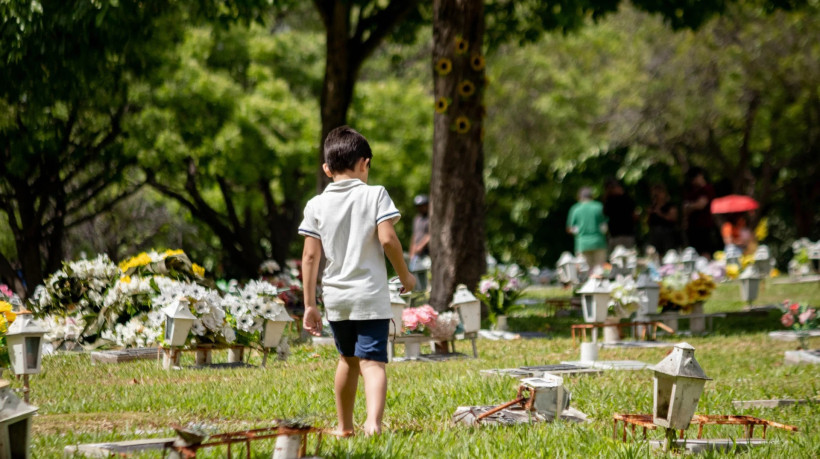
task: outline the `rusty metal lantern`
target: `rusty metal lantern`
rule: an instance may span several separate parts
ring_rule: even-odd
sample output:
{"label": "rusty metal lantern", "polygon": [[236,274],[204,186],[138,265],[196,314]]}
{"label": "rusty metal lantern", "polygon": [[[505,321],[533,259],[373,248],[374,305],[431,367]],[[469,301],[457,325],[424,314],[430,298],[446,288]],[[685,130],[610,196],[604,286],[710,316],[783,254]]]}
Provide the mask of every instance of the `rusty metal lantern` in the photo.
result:
{"label": "rusty metal lantern", "polygon": [[397,285],[393,284],[389,284],[390,298],[390,304],[393,316],[393,319],[390,324],[390,335],[394,336],[400,334],[401,332],[403,322],[402,315],[404,309],[406,305],[406,301],[401,296]]}
{"label": "rusty metal lantern", "polygon": [[465,333],[479,332],[480,328],[480,302],[470,291],[465,284],[459,284],[455,292],[450,307],[457,308],[460,315],[463,328]]}
{"label": "rusty metal lantern", "polygon": [[25,310],[18,313],[16,319],[8,329],[6,339],[12,370],[16,375],[27,375],[41,373],[42,343],[46,330],[35,321],[31,312]]}
{"label": "rusty metal lantern", "polygon": [[571,396],[570,392],[565,389],[563,385],[563,379],[559,376],[546,373],[542,377],[522,379],[521,383],[522,387],[527,388],[531,394],[531,400],[528,404],[531,410],[550,419],[558,419],[563,411],[569,407]]}
{"label": "rusty metal lantern", "polygon": [[709,379],[694,357],[694,347],[684,342],[676,345],[671,353],[664,359],[656,365],[650,368],[654,373],[654,395],[653,424],[672,430],[684,430],[688,428],[697,406],[706,381]]}
{"label": "rusty metal lantern", "polygon": [[166,316],[165,327],[165,334],[164,336],[165,344],[172,347],[180,347],[185,345],[190,330],[196,317],[191,313],[188,300],[183,297],[174,301],[162,310]]}
{"label": "rusty metal lantern", "polygon": [[592,277],[577,291],[581,295],[582,309],[584,320],[589,323],[602,322],[606,319],[608,310],[611,287],[608,280],[596,277]]}

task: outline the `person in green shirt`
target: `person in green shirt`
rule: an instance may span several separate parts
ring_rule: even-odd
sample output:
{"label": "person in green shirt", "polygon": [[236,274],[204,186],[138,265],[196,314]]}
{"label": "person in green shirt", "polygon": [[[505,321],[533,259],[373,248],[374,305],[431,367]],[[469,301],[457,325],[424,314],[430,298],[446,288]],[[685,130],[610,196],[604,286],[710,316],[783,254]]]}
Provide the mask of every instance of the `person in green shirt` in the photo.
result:
{"label": "person in green shirt", "polygon": [[607,255],[607,243],[605,235],[608,220],[603,212],[603,205],[599,202],[592,199],[592,189],[584,186],[579,192],[578,198],[579,202],[573,205],[569,212],[567,220],[567,231],[575,237],[575,254],[582,254],[586,260],[590,270],[605,263]]}

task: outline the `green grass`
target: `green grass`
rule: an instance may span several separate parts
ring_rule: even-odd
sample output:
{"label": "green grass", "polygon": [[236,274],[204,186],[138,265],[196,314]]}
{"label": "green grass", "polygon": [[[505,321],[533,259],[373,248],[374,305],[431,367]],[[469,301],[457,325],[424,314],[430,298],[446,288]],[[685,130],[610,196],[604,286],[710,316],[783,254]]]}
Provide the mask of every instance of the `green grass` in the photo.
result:
{"label": "green grass", "polygon": [[[320,427],[331,427],[336,422],[332,383],[337,357],[333,348],[299,345],[288,362],[269,362],[268,368],[221,369],[164,371],[154,362],[143,361],[111,365],[92,365],[87,354],[63,354],[45,358],[43,374],[32,378],[32,403],[40,407],[34,422],[33,457],[60,457],[64,446],[77,443],[132,439],[148,436],[173,436],[169,424],[195,422],[225,431],[267,426],[275,419],[298,417]],[[568,338],[504,341],[479,340],[480,358],[433,363],[397,363],[388,365],[389,384],[385,417],[386,433],[376,438],[323,439],[320,455],[330,457],[650,457],[647,447],[638,442],[623,443],[612,439],[612,414],[617,412],[652,413],[652,372],[605,372],[602,376],[565,378],[565,385],[572,393],[572,405],[589,415],[593,422],[581,425],[565,423],[473,428],[450,425],[449,418],[458,406],[495,404],[514,399],[517,383],[509,378],[480,376],[481,369],[554,363],[576,359],[579,353]],[[820,396],[820,370],[815,366],[783,366],[783,352],[795,348],[796,344],[770,340],[765,333],[739,333],[687,339],[696,349],[697,360],[711,378],[699,405],[698,414],[748,414],[798,426],[800,431],[794,434],[770,428],[768,435],[779,443],[754,450],[752,457],[817,457],[820,453],[820,404],[765,409],[735,410],[730,401],[772,398],[808,398]],[[667,349],[600,350],[600,359],[634,359],[654,363],[662,359]],[[791,287],[764,293],[773,299],[781,295],[817,297],[817,288]],[[741,437],[740,427],[706,426],[705,437]],[[255,457],[270,457],[274,443],[267,440],[254,445]],[[718,308],[731,301],[731,291],[721,286],[713,301]],[[364,422],[364,399],[360,392],[356,410],[356,422]],[[213,452],[202,457],[225,457],[225,450]],[[183,365],[193,365],[193,355],[184,355]],[[226,360],[224,352],[217,352],[215,361]],[[766,325],[769,330],[780,329],[777,322]],[[651,438],[661,438],[660,432],[650,432]],[[697,432],[693,427],[687,434],[693,438]],[[22,383],[13,380],[12,386],[19,389]],[[257,355],[250,362],[259,364]]]}

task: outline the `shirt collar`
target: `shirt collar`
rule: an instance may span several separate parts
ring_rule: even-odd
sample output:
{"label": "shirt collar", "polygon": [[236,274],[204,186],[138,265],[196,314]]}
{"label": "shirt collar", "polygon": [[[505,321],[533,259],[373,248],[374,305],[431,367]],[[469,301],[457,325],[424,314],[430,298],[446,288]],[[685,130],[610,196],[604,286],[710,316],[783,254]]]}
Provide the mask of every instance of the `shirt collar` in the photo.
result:
{"label": "shirt collar", "polygon": [[324,190],[326,192],[335,192],[346,191],[353,188],[358,186],[365,185],[365,183],[358,179],[354,178],[352,179],[348,179],[335,182],[331,182]]}

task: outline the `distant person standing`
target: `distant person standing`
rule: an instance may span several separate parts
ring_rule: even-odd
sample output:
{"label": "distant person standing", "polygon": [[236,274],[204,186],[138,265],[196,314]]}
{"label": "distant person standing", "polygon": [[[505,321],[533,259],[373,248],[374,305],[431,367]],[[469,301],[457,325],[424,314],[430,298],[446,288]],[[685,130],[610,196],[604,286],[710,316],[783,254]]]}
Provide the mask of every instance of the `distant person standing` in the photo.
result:
{"label": "distant person standing", "polygon": [[717,230],[713,220],[710,205],[715,196],[714,187],[709,183],[704,170],[698,167],[693,167],[687,172],[683,198],[683,208],[685,231],[688,245],[694,247],[698,253],[709,258],[718,247],[716,242]]}
{"label": "distant person standing", "polygon": [[635,203],[631,197],[627,195],[621,183],[617,179],[611,178],[607,180],[605,187],[605,197],[603,207],[603,212],[608,220],[609,246],[610,252],[618,245],[628,248],[634,248],[636,243],[635,232],[635,223],[637,216],[635,209]]}
{"label": "distant person standing", "polygon": [[584,256],[590,269],[605,264],[607,256],[607,244],[605,234],[607,226],[607,220],[603,212],[603,205],[599,202],[592,199],[592,188],[582,187],[578,195],[578,202],[572,206],[569,212],[567,222],[567,232],[574,235],[575,243],[575,252]]}
{"label": "distant person standing", "polygon": [[409,250],[410,260],[409,268],[416,278],[417,282],[417,289],[423,291],[427,290],[427,273],[430,267],[429,250],[430,233],[429,228],[429,199],[427,195],[421,194],[414,197],[414,203],[416,210],[416,215],[413,221],[413,227],[412,238]]}
{"label": "distant person standing", "polygon": [[655,184],[650,187],[651,205],[648,210],[649,244],[655,248],[657,253],[663,256],[667,251],[677,247],[678,235],[678,209],[671,203],[669,194],[665,186],[661,184]]}

